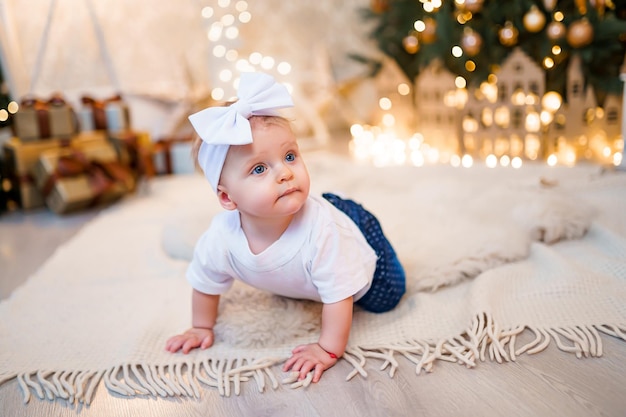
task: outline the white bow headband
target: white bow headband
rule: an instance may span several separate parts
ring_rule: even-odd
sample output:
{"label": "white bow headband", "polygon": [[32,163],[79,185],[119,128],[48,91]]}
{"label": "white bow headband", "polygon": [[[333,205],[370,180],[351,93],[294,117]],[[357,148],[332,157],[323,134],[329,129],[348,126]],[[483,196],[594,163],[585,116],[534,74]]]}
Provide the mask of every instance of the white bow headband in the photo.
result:
{"label": "white bow headband", "polygon": [[202,141],[198,155],[198,162],[214,191],[216,192],[223,165],[230,145],[245,145],[253,142],[249,118],[254,115],[277,115],[276,109],[294,106],[291,97],[285,86],[276,82],[274,78],[267,74],[255,72],[241,74],[237,101],[228,107],[211,107],[190,115],[189,120]]}

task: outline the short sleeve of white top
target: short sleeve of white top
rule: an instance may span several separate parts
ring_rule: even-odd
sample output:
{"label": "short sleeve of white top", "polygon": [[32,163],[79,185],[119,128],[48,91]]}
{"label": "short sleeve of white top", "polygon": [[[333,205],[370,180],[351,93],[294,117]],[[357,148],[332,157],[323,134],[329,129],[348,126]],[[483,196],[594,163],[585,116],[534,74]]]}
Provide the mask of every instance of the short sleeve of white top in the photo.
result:
{"label": "short sleeve of white top", "polygon": [[310,196],[279,240],[259,254],[252,254],[242,228],[238,210],[223,212],[214,218],[209,228],[200,238],[196,244],[193,258],[187,270],[187,278],[192,287],[200,292],[208,294],[223,294],[232,286],[234,279],[239,279],[252,286],[275,294],[298,299],[306,299],[326,303],[334,303],[354,295],[355,301],[362,297],[370,288],[376,264],[376,255],[354,222],[346,215],[320,196]]}

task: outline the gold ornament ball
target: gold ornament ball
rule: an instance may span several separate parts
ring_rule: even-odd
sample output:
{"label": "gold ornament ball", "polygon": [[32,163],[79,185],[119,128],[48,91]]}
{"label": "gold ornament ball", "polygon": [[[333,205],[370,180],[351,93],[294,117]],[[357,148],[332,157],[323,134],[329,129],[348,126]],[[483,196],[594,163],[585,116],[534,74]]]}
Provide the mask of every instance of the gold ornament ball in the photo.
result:
{"label": "gold ornament ball", "polygon": [[554,21],[547,25],[546,31],[547,37],[552,40],[557,40],[562,38],[567,34],[567,29],[565,25],[561,22]]}
{"label": "gold ornament ball", "polygon": [[419,48],[419,43],[418,38],[414,35],[413,34],[406,36],[403,40],[403,46],[408,53],[410,54],[414,54],[418,52]]}
{"label": "gold ornament ball", "polygon": [[464,32],[461,41],[461,47],[469,56],[473,56],[477,55],[480,51],[482,44],[482,38],[479,33],[476,32],[471,29],[467,28]]}
{"label": "gold ornament ball", "polygon": [[593,27],[588,20],[583,18],[583,19],[573,22],[569,27],[567,31],[566,39],[569,45],[575,48],[580,48],[589,45],[593,41],[593,37],[594,33]]}
{"label": "gold ornament ball", "polygon": [[429,44],[435,42],[437,38],[436,33],[437,25],[435,19],[429,17],[424,20],[425,28],[420,34],[421,39],[424,43]]}
{"label": "gold ornament ball", "polygon": [[543,3],[546,10],[550,12],[554,10],[555,6],[556,6],[557,0],[543,0]]}
{"label": "gold ornament ball", "polygon": [[482,10],[483,6],[484,0],[465,0],[464,7],[464,9],[472,13],[476,13]]}
{"label": "gold ornament ball", "polygon": [[524,27],[530,32],[535,33],[541,31],[544,27],[546,22],[546,18],[544,14],[539,10],[537,6],[533,5],[529,11],[524,15],[523,20]]}
{"label": "gold ornament ball", "polygon": [[507,21],[504,26],[499,31],[499,39],[501,44],[508,47],[516,45],[518,41],[519,32],[515,26],[509,21]]}
{"label": "gold ornament ball", "polygon": [[382,13],[386,12],[389,8],[389,0],[371,0],[371,8],[374,12],[379,14]]}

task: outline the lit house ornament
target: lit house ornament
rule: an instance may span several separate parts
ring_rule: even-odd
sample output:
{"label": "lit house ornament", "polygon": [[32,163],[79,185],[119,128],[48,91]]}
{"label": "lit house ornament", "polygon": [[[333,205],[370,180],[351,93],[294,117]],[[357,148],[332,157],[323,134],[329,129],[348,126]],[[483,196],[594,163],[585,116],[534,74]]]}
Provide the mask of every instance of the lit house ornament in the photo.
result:
{"label": "lit house ornament", "polygon": [[[352,130],[352,151],[362,159],[376,160],[376,165],[406,163],[418,166],[430,163],[449,163],[455,166],[469,167],[482,160],[489,167],[502,166],[521,167],[524,161],[544,161],[550,165],[572,165],[581,160],[592,160],[605,164],[619,165],[622,161],[623,143],[621,132],[620,98],[607,96],[602,108],[598,106],[592,87],[585,88],[580,64],[577,57],[572,57],[568,70],[567,89],[568,103],[563,103],[562,97],[554,91],[545,91],[545,72],[518,48],[508,58],[497,73],[492,75],[477,88],[468,88],[461,77],[456,77],[437,63],[433,63],[423,70],[415,82],[414,98],[415,134],[402,134],[383,123],[379,126],[360,125]],[[405,156],[398,155],[403,148]]]}

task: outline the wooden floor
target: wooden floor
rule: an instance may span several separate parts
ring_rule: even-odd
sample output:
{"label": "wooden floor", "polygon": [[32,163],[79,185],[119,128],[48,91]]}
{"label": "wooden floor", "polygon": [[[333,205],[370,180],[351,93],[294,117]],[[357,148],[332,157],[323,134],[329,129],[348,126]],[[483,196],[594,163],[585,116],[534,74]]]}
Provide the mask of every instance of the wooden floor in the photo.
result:
{"label": "wooden floor", "polygon": [[[53,402],[35,399],[23,405],[21,392],[15,380],[0,386],[0,417],[45,416],[79,416],[92,417],[127,416],[341,416],[551,416],[626,416],[626,343],[606,336],[604,340],[604,356],[600,358],[577,359],[574,355],[563,353],[553,346],[540,354],[518,358],[518,362],[501,364],[485,362],[472,369],[449,363],[438,363],[431,374],[416,375],[413,367],[406,361],[392,379],[373,365],[366,367],[369,373],[367,379],[358,377],[348,382],[344,380],[351,368],[341,361],[325,374],[321,382],[304,389],[293,390],[283,387],[263,393],[257,393],[256,384],[244,384],[241,395],[227,398],[221,397],[214,388],[205,387],[201,399],[186,399],[122,398],[110,393],[101,385],[90,406],[70,404],[63,400]],[[4,299],[10,296],[11,291],[25,281],[39,265],[47,259],[60,244],[73,236],[80,227],[98,213],[94,211],[61,218],[44,209],[27,213],[13,212],[0,215],[0,296]],[[37,343],[37,337],[33,334],[33,343]]]}

